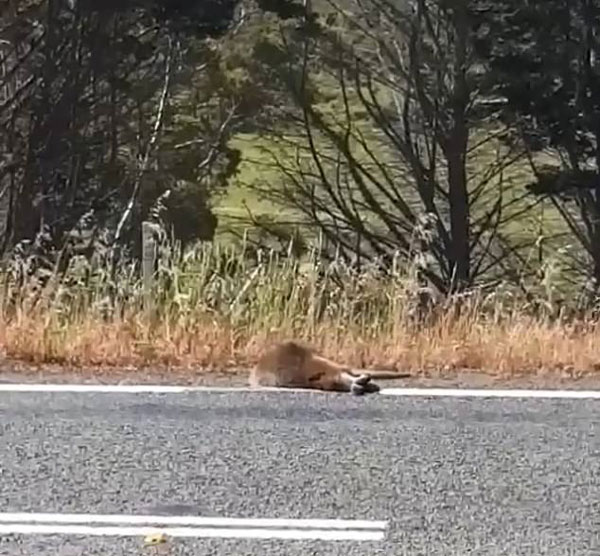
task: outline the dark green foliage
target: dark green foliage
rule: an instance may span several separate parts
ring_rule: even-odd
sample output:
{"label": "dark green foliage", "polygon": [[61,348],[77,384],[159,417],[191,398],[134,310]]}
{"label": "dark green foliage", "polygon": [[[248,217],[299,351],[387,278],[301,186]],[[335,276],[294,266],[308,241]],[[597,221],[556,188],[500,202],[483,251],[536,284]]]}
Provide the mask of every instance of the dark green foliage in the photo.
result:
{"label": "dark green foliage", "polygon": [[548,168],[540,168],[537,172],[537,180],[526,187],[533,193],[537,195],[557,195],[567,198],[576,196],[586,190],[594,190],[600,186],[600,177],[595,170],[582,170],[560,169],[552,167]]}
{"label": "dark green foliage", "polygon": [[[497,95],[506,99],[500,110],[503,118],[514,125],[514,130],[532,153],[550,147],[560,155],[560,165],[552,169],[535,169],[538,181],[528,187],[532,193],[550,197],[592,264],[585,264],[583,270],[594,278],[596,286],[600,285],[600,66],[600,0],[532,0],[525,2],[515,0],[481,1],[477,3],[479,10],[475,23],[478,34],[476,45],[480,57],[488,65],[488,75]],[[576,210],[569,209],[563,204],[566,199],[577,199]]]}
{"label": "dark green foliage", "polygon": [[596,0],[534,0],[527,2],[515,0],[505,0],[496,2],[477,2],[479,9],[477,46],[479,55],[490,66],[489,78],[493,83],[496,94],[506,98],[502,115],[507,119],[518,123],[524,136],[534,150],[550,145],[566,150],[571,165],[588,157],[596,158],[597,136],[600,126],[600,66],[593,60],[600,51],[600,2]]}
{"label": "dark green foliage", "polygon": [[235,9],[240,0],[104,0],[100,2],[96,0],[77,0],[76,4],[80,10],[87,13],[96,12],[107,14],[118,13],[126,15],[136,11],[141,12],[145,11],[154,18],[159,25],[166,26],[172,31],[178,31],[188,33],[194,33],[201,36],[215,36],[226,32],[230,27],[235,16]]}
{"label": "dark green foliage", "polygon": [[[211,237],[216,223],[207,203],[214,186],[222,184],[236,169],[239,156],[225,147],[236,104],[210,73],[217,60],[204,39],[221,36],[233,25],[237,0],[156,0],[88,1],[34,0],[17,4],[17,11],[0,10],[0,49],[4,71],[0,81],[0,124],[4,132],[0,139],[0,190],[4,191],[0,209],[1,250],[9,250],[21,241],[32,242],[42,231],[59,249],[73,229],[85,224],[128,245],[135,243],[140,224],[157,197],[171,189],[173,202],[167,216],[186,242],[195,234],[203,238]],[[123,215],[127,215],[122,232],[115,234]]]}
{"label": "dark green foliage", "polygon": [[166,202],[166,220],[171,223],[173,236],[186,245],[196,240],[212,240],[217,224],[217,218],[211,211],[206,202],[208,196],[205,191],[193,184],[184,184],[172,192]]}
{"label": "dark green foliage", "polygon": [[258,5],[263,11],[270,12],[277,14],[282,20],[301,17],[306,14],[302,2],[295,0],[257,0]]}

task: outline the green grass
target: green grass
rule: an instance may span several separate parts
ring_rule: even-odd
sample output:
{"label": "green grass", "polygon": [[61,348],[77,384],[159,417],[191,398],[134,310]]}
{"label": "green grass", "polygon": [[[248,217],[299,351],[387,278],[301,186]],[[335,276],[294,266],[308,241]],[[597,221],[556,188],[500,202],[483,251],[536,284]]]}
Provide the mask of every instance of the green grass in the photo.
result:
{"label": "green grass", "polygon": [[[268,216],[285,221],[297,219],[293,211],[273,204],[270,200],[259,195],[257,189],[267,186],[274,189],[283,187],[286,177],[272,166],[272,159],[266,151],[275,150],[282,159],[293,165],[295,153],[292,145],[283,145],[277,140],[249,133],[237,135],[231,143],[243,153],[238,175],[232,179],[226,194],[220,200],[217,209],[220,219],[218,234],[219,239],[225,241],[231,240],[231,230],[236,230],[239,237],[245,230],[252,232],[253,228],[248,214],[258,219]],[[526,243],[530,245],[520,256],[525,259],[540,256],[540,250],[534,243],[544,236],[542,255],[552,254],[565,247],[568,238],[566,225],[554,207],[547,202],[521,214],[518,218],[509,219],[508,214],[521,212],[533,198],[529,197],[508,208],[513,199],[521,196],[525,190],[525,185],[532,180],[532,172],[525,158],[505,169],[503,174],[490,182],[486,193],[471,215],[474,220],[495,203],[497,192],[502,182],[504,204],[503,215],[508,221],[500,227],[499,231],[510,245],[521,245]],[[487,170],[497,157],[498,143],[491,141],[472,154],[468,166],[470,179],[477,184],[476,176]],[[420,202],[407,182],[406,187],[406,198],[418,206]],[[395,154],[383,146],[379,148],[383,158],[393,163]],[[332,152],[331,145],[323,142],[323,153]],[[567,236],[556,239],[548,239],[561,234]]]}

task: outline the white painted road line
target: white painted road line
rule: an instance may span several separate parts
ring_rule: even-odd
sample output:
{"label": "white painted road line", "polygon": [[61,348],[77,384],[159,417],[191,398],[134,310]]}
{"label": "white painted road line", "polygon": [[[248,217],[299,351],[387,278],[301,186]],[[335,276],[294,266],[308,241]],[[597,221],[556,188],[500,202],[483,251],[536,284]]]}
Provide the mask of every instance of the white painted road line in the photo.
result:
{"label": "white painted road line", "polygon": [[[202,393],[253,393],[263,392],[328,394],[332,393],[306,389],[280,388],[217,387],[201,386],[180,386],[143,384],[133,385],[81,384],[9,384],[0,384],[0,393],[92,393],[123,394],[177,394],[197,392]],[[464,389],[442,388],[383,388],[378,395],[413,397],[516,398],[569,399],[600,399],[600,390],[558,390],[514,389]]]}
{"label": "white painted road line", "polygon": [[383,521],[320,519],[222,518],[217,517],[99,514],[18,513],[0,513],[0,535],[15,534],[102,536],[144,536],[162,533],[171,537],[306,540],[335,541],[339,540],[354,541],[383,541],[388,522]]}
{"label": "white painted road line", "polygon": [[178,516],[170,515],[142,515],[104,514],[95,514],[41,513],[13,512],[9,513],[0,513],[0,523],[36,523],[101,524],[142,525],[172,525],[226,527],[236,527],[283,528],[288,527],[314,529],[386,529],[388,521],[355,520],[339,519],[299,519],[277,518],[238,518],[208,517],[189,515]]}
{"label": "white painted road line", "polygon": [[381,390],[380,394],[391,396],[402,396],[409,397],[413,396],[424,397],[464,397],[487,398],[530,398],[553,399],[600,399],[600,391],[588,390],[546,390],[524,389],[460,389],[438,388],[390,388]]}
{"label": "white painted road line", "polygon": [[[175,386],[143,384],[139,385],[118,385],[96,384],[29,384],[0,384],[0,392],[33,392],[56,393],[121,393],[125,394],[144,393],[171,394],[178,394],[198,390],[198,387]],[[240,389],[231,387],[233,388],[200,388],[200,390],[217,391],[237,391]]]}
{"label": "white painted road line", "polygon": [[385,531],[349,530],[305,529],[281,529],[259,528],[240,529],[228,528],[212,528],[168,527],[159,529],[150,527],[134,527],[70,525],[61,525],[17,524],[0,524],[0,535],[18,534],[25,535],[68,535],[91,536],[146,536],[161,533],[171,537],[220,538],[255,539],[306,540],[337,541],[384,541]]}

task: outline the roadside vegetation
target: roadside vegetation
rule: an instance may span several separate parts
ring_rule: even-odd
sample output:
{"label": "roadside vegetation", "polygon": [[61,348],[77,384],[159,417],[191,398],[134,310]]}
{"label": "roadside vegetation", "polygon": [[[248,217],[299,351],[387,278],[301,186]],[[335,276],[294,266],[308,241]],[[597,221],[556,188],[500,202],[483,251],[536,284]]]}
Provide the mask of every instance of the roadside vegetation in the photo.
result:
{"label": "roadside vegetation", "polygon": [[422,290],[418,282],[418,265],[406,266],[399,257],[385,276],[373,264],[356,271],[340,259],[324,263],[316,250],[301,259],[271,250],[240,249],[205,244],[183,251],[162,244],[160,265],[151,293],[144,290],[136,263],[121,264],[113,277],[107,260],[74,258],[63,275],[38,272],[24,279],[27,261],[20,261],[4,279],[0,323],[0,340],[6,357],[35,365],[56,364],[72,369],[80,367],[163,368],[233,370],[248,367],[255,359],[266,341],[294,337],[310,343],[330,356],[351,364],[410,370],[421,376],[439,376],[451,371],[482,370],[500,378],[558,371],[562,376],[574,377],[596,371],[599,363],[597,348],[600,332],[595,317],[565,312],[554,298],[552,269],[540,282],[534,300],[504,282],[443,298],[432,310],[422,310]]}
{"label": "roadside vegetation", "polygon": [[[294,336],[350,364],[405,369],[429,375],[470,368],[502,376],[551,372],[571,376],[598,371],[598,318],[600,278],[600,72],[595,61],[599,47],[600,1],[535,0],[524,5],[520,1],[362,0],[200,0],[183,3],[172,0],[126,1],[106,7],[83,1],[27,0],[0,7],[0,288],[0,346],[6,358],[32,365],[53,364],[74,367],[164,367],[234,369],[251,365],[265,341]],[[142,227],[149,222],[161,237],[154,275],[150,282],[142,280]]]}

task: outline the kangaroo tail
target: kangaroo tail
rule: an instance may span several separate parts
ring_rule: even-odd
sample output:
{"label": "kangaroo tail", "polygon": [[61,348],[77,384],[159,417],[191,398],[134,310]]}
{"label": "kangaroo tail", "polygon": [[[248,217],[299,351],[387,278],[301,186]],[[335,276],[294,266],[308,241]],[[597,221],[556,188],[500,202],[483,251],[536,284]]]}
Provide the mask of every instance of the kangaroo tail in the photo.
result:
{"label": "kangaroo tail", "polygon": [[412,376],[409,372],[404,373],[394,372],[396,371],[373,370],[358,370],[354,369],[349,372],[354,376],[366,375],[373,379],[394,379],[409,378]]}

